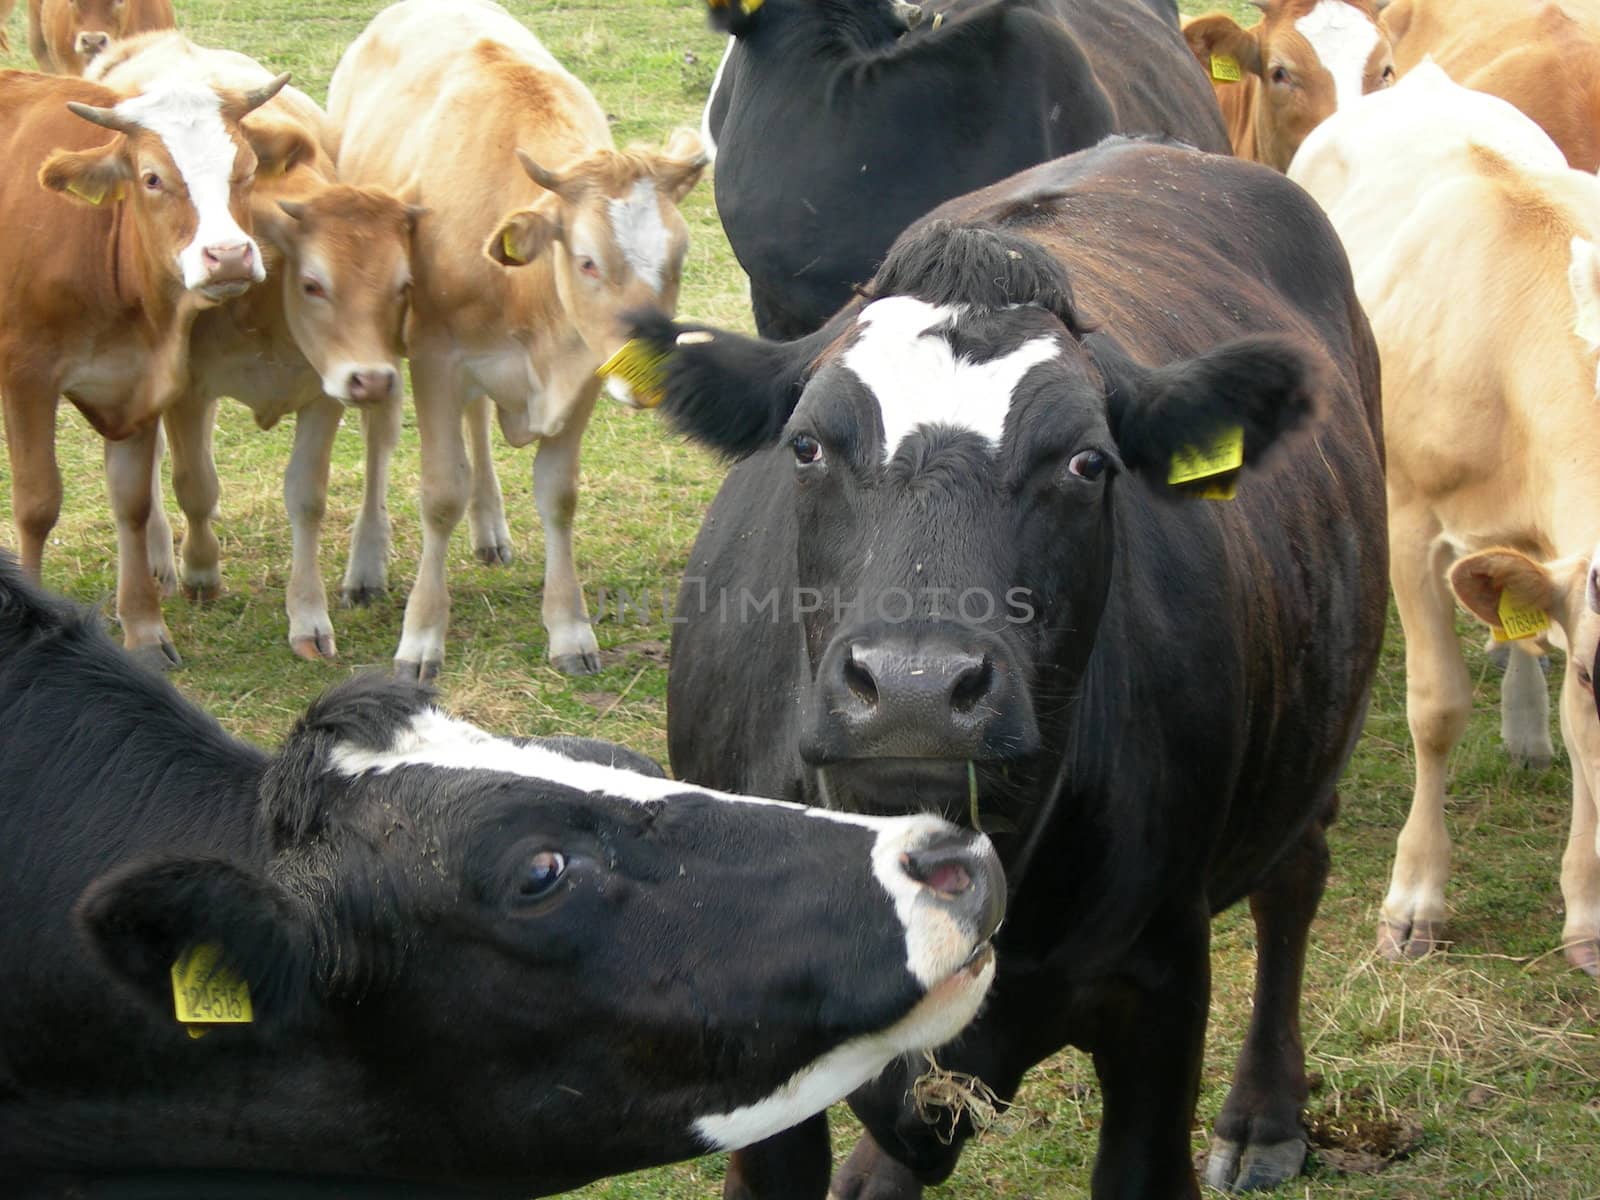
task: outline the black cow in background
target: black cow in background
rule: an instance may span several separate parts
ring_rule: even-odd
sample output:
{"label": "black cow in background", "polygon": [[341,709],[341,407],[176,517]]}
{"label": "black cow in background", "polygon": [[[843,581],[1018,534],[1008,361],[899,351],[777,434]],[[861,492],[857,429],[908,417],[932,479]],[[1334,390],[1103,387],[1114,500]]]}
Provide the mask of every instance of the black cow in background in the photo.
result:
{"label": "black cow in background", "polygon": [[1229,142],[1212,87],[1180,35],[1174,0],[964,0],[906,30],[910,4],[890,0],[710,0],[711,23],[735,35],[707,107],[705,127],[716,143],[715,200],[731,246],[749,277],[756,325],[763,337],[794,338],[817,330],[874,273],[895,236],[941,202],[1002,178],[1028,166],[1093,145],[1112,133],[1166,135],[1204,150],[1229,153]]}
{"label": "black cow in background", "polygon": [[[1386,614],[1386,542],[1377,354],[1337,237],[1313,202],[1276,172],[1228,158],[1118,138],[947,204],[901,236],[866,292],[813,337],[783,345],[641,317],[635,333],[666,355],[663,410],[686,433],[743,461],[734,467],[704,521],[679,597],[667,699],[672,766],[681,778],[856,810],[972,813],[999,845],[1012,899],[991,1003],[940,1061],[1012,1096],[1027,1069],[1068,1043],[1092,1052],[1105,1106],[1092,1188],[1096,1200],[1197,1197],[1189,1146],[1208,1008],[1210,915],[1248,897],[1260,947],[1252,1024],[1215,1132],[1207,1179],[1220,1188],[1270,1187],[1297,1172],[1306,1152],[1299,994],[1309,927],[1324,885],[1337,781],[1360,733]],[[869,1131],[833,1184],[845,1200],[909,1200],[950,1173],[969,1128],[925,1124],[905,1102],[912,1071],[894,1067],[850,1099]],[[827,1129],[821,1119],[734,1157],[727,1196],[816,1200],[828,1186]],[[1231,429],[1243,438],[1236,499],[1210,499],[1167,481],[1177,451]]]}
{"label": "black cow in background", "polygon": [[[721,795],[663,779],[650,761],[610,744],[570,738],[514,743],[442,714],[421,687],[374,678],[346,682],[317,701],[274,756],[240,742],[109,642],[95,618],[34,588],[9,561],[0,561],[0,1192],[9,1200],[206,1200],[545,1195],[605,1174],[742,1144],[790,1125],[876,1073],[890,1057],[948,1039],[974,1014],[994,973],[987,940],[1002,914],[1004,883],[991,845],[934,818],[842,822],[799,807]],[[247,986],[253,1022],[202,1025],[198,1041],[176,1020],[172,966],[185,950],[214,946]],[[244,1000],[225,988],[203,1017],[243,1016]]]}

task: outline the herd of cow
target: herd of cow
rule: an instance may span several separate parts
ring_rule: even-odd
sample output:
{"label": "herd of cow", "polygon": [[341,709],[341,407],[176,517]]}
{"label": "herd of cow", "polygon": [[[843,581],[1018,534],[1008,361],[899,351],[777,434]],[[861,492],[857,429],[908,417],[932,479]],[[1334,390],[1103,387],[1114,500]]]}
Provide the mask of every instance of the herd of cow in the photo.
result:
{"label": "herd of cow", "polygon": [[[1259,947],[1252,1019],[1203,1172],[1209,1185],[1243,1192],[1297,1175],[1306,1155],[1300,986],[1343,769],[1361,733],[1392,586],[1403,629],[1417,783],[1377,933],[1389,957],[1424,956],[1445,938],[1445,766],[1471,704],[1455,601],[1508,642],[1502,731],[1513,756],[1551,760],[1543,649],[1566,651],[1559,719],[1574,778],[1561,945],[1572,967],[1600,976],[1600,661],[1600,449],[1584,439],[1600,370],[1600,4],[1593,0],[1266,0],[1252,29],[1220,13],[1185,20],[1164,0],[706,0],[728,42],[699,134],[619,152],[593,95],[491,0],[406,0],[380,12],[339,61],[324,110],[268,67],[177,33],[169,0],[29,0],[30,46],[44,73],[0,71],[0,375],[21,569],[0,563],[0,909],[0,1182],[21,1197],[540,1195],[608,1173],[729,1148],[728,1200],[913,1200],[953,1171],[971,1119],[918,1102],[923,1048],[1008,1099],[1031,1067],[1069,1043],[1092,1053],[1104,1100],[1094,1197],[1197,1197],[1190,1143],[1207,1015],[1211,915],[1247,898]],[[511,559],[489,423],[536,453],[549,659],[570,673],[599,667],[571,545],[580,441],[602,387],[735,461],[698,535],[674,630],[667,711],[672,783],[652,761],[601,741],[499,738],[441,712],[426,686],[445,658],[447,542],[465,512],[481,560]],[[318,700],[272,756],[232,739],[147,666],[177,662],[160,598],[220,589],[211,431],[220,397],[244,402],[263,428],[296,414],[283,491],[293,531],[287,637],[303,658],[336,654],[317,552],[336,428],[353,407],[366,435],[366,489],[341,590],[355,604],[386,590],[388,462],[399,437],[406,362],[421,440],[423,550],[390,680],[353,679]],[[53,438],[62,395],[104,436],[126,653],[35,581],[63,497]],[[688,232],[677,208],[714,156],[717,210],[749,282],[758,338],[674,319]],[[835,1175],[824,1108],[846,1094],[868,1131]],[[166,447],[186,530],[177,554],[158,488]]]}

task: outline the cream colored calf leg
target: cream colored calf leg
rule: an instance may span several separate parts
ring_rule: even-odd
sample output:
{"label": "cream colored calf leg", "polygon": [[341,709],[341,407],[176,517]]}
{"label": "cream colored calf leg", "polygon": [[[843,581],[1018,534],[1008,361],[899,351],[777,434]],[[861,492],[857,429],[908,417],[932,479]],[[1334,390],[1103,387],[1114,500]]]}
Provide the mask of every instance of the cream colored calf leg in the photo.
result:
{"label": "cream colored calf leg", "polygon": [[158,422],[153,420],[126,439],[104,442],[108,491],[117,527],[119,568],[117,610],[123,629],[125,647],[157,666],[176,665],[181,661],[162,617],[159,592],[149,562],[147,531],[151,508],[151,490]]}
{"label": "cream colored calf leg", "polygon": [[1539,769],[1547,768],[1553,760],[1554,752],[1549,730],[1549,705],[1547,684],[1537,659],[1512,647],[1501,686],[1501,737],[1509,756],[1519,765]]}
{"label": "cream colored calf leg", "polygon": [[391,460],[399,438],[403,407],[403,395],[396,391],[382,404],[360,409],[363,436],[365,464],[363,502],[352,530],[350,552],[342,587],[342,600],[347,605],[364,605],[387,593],[387,564],[391,543],[391,525],[386,502]]}
{"label": "cream colored calf leg", "polygon": [[152,500],[151,515],[147,530],[148,555],[152,574],[155,578],[162,596],[171,596],[177,592],[178,582],[173,530],[165,510],[160,466],[165,447],[165,435],[158,425],[156,448],[152,472]]}
{"label": "cream colored calf leg", "polygon": [[1573,807],[1569,837],[1562,860],[1561,885],[1566,915],[1562,935],[1563,950],[1568,962],[1592,975],[1600,976],[1600,846],[1597,842],[1597,800],[1592,784],[1600,764],[1600,728],[1593,696],[1578,683],[1576,666],[1569,656],[1560,704],[1562,734],[1572,765]]}
{"label": "cream colored calf leg", "polygon": [[450,604],[445,573],[449,539],[466,510],[471,479],[463,430],[463,403],[448,369],[424,356],[413,355],[411,367],[421,448],[421,508],[423,543],[416,577],[407,603],[401,642],[396,653],[395,669],[398,676],[428,680],[436,676],[442,664]]}
{"label": "cream colored calf leg", "polygon": [[493,403],[487,396],[479,396],[467,404],[464,416],[472,462],[472,484],[468,518],[475,557],[489,566],[510,564],[514,558],[501,488],[494,465],[491,423]]}
{"label": "cream colored calf leg", "polygon": [[284,478],[283,495],[292,533],[292,562],[286,597],[290,645],[295,654],[309,660],[336,657],[337,651],[319,560],[321,526],[324,516],[333,445],[343,413],[340,403],[323,395],[296,414],[294,445]]}
{"label": "cream colored calf leg", "polygon": [[546,562],[542,615],[549,641],[548,657],[559,670],[575,674],[595,673],[600,667],[598,646],[589,619],[574,561],[572,527],[576,504],[581,440],[591,416],[600,385],[598,378],[586,382],[561,433],[540,442],[534,469],[534,494],[544,530]]}
{"label": "cream colored calf leg", "polygon": [[188,395],[167,412],[163,420],[171,447],[174,492],[187,522],[181,550],[180,581],[184,591],[191,599],[212,599],[221,594],[220,545],[213,530],[219,497],[219,484],[214,462],[213,439],[216,411],[216,400]]}
{"label": "cream colored calf leg", "polygon": [[1443,820],[1448,757],[1464,731],[1471,710],[1471,683],[1454,629],[1454,601],[1444,575],[1448,564],[1445,548],[1434,544],[1434,529],[1426,518],[1409,523],[1391,510],[1391,580],[1405,640],[1408,719],[1415,749],[1416,775],[1411,811],[1398,839],[1396,858],[1380,916],[1378,950],[1390,958],[1421,956],[1436,948],[1446,916],[1444,893],[1449,872],[1450,840]]}

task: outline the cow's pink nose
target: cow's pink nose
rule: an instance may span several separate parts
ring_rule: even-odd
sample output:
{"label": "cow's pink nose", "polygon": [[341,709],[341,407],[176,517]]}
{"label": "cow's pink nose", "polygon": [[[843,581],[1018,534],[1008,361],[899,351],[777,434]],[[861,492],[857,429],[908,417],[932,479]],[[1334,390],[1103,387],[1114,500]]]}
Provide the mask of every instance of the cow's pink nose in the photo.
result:
{"label": "cow's pink nose", "polygon": [[352,403],[377,403],[388,399],[393,392],[396,381],[396,372],[390,367],[354,370],[347,379],[347,393]]}
{"label": "cow's pink nose", "polygon": [[201,254],[210,284],[253,280],[254,248],[248,241],[231,245],[206,247]]}
{"label": "cow's pink nose", "polygon": [[91,59],[108,47],[110,40],[109,34],[99,31],[91,32],[85,31],[78,33],[75,42],[75,48],[78,54],[86,59]]}

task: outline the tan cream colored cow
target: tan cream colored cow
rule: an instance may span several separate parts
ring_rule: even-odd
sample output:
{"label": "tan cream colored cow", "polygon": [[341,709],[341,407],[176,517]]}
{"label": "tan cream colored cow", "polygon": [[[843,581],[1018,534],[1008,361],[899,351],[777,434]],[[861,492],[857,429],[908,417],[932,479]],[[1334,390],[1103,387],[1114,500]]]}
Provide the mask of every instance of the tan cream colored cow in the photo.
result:
{"label": "tan cream colored cow", "polygon": [[[1457,639],[1448,573],[1454,560],[1486,548],[1508,547],[1540,564],[1584,554],[1600,539],[1600,436],[1594,433],[1600,324],[1600,180],[1569,167],[1557,146],[1531,121],[1502,100],[1456,86],[1436,65],[1422,64],[1391,88],[1333,116],[1307,139],[1288,172],[1326,207],[1350,254],[1357,290],[1378,340],[1383,372],[1392,583],[1406,642],[1407,708],[1416,754],[1415,792],[1380,917],[1379,948],[1391,957],[1427,954],[1443,937],[1450,844],[1444,818],[1447,759],[1469,718],[1471,684]],[[1594,843],[1591,783],[1600,767],[1593,706],[1581,688],[1586,659],[1569,656],[1560,714],[1574,765],[1574,825],[1562,876],[1567,913],[1562,942],[1569,962],[1600,973],[1600,860]],[[1505,680],[1508,708],[1524,712],[1519,737],[1533,738],[1542,686],[1530,656],[1514,654]],[[1473,597],[1469,565],[1455,577],[1465,596]],[[1468,606],[1486,614],[1481,587]],[[1564,608],[1558,626],[1571,634],[1570,612]]]}
{"label": "tan cream colored cow", "polygon": [[[533,489],[545,536],[544,618],[550,659],[563,671],[598,670],[598,652],[574,565],[571,530],[576,501],[580,443],[601,384],[594,370],[626,340],[619,315],[642,306],[674,310],[688,232],[676,205],[698,180],[706,161],[697,137],[685,132],[661,153],[615,151],[604,114],[587,89],[556,62],[527,29],[487,0],[408,0],[383,10],[345,53],[330,84],[329,113],[338,141],[338,166],[343,179],[413,193],[432,215],[419,227],[414,258],[415,308],[409,351],[422,454],[423,551],[395,663],[400,673],[431,677],[442,663],[449,605],[444,558],[451,533],[466,511],[476,552],[486,562],[509,561],[509,534],[489,452],[488,422],[491,403],[507,440],[518,447],[538,440]],[[475,470],[470,466],[464,424],[470,425]]]}
{"label": "tan cream colored cow", "polygon": [[1364,94],[1388,86],[1396,76],[1387,38],[1378,27],[1378,12],[1387,0],[1256,0],[1264,16],[1255,26],[1245,30],[1226,13],[1214,12],[1184,22],[1184,35],[1193,53],[1210,74],[1235,154],[1284,171],[1306,135],[1330,114]]}
{"label": "tan cream colored cow", "polygon": [[215,89],[189,80],[168,80],[130,97],[86,81],[22,72],[0,72],[0,209],[6,228],[0,239],[0,383],[21,563],[37,577],[46,540],[59,515],[63,488],[55,454],[56,409],[64,395],[108,442],[108,476],[119,546],[118,610],[127,647],[175,659],[148,557],[146,535],[160,416],[187,388],[191,325],[203,310],[236,297],[265,277],[261,253],[249,230],[249,198],[258,171],[270,175],[299,145],[274,137],[256,141],[242,118],[277,94],[287,74],[251,90]]}
{"label": "tan cream colored cow", "polygon": [[[420,210],[379,189],[340,185],[330,156],[321,146],[326,116],[306,94],[288,87],[248,121],[255,138],[279,137],[304,148],[283,169],[258,180],[251,211],[264,243],[267,284],[198,317],[193,330],[188,387],[163,418],[173,452],[173,483],[188,523],[177,575],[190,595],[213,596],[220,590],[219,544],[212,528],[219,490],[210,444],[217,398],[230,395],[250,408],[259,427],[270,428],[286,414],[295,413],[295,439],[284,482],[284,498],[293,533],[293,555],[286,598],[290,646],[304,658],[331,657],[337,652],[318,555],[334,439],[346,405],[360,410],[366,442],[366,489],[354,532],[344,591],[347,600],[360,603],[385,590],[389,533],[386,499],[388,469],[401,418],[403,336],[411,287],[410,242]],[[90,76],[122,90],[134,90],[157,78],[186,77],[215,86],[253,87],[269,73],[253,59],[230,51],[200,48],[175,31],[120,41],[91,67]],[[172,533],[158,504],[152,514],[149,551],[158,575],[171,572]]]}
{"label": "tan cream colored cow", "polygon": [[[146,32],[174,28],[176,21],[171,0],[28,0],[28,39],[33,56],[43,72],[83,76],[90,62],[114,41]],[[0,0],[0,27],[5,24],[17,0]],[[7,49],[4,31],[0,29],[0,49]]]}
{"label": "tan cream colored cow", "polygon": [[1459,84],[1506,99],[1539,124],[1565,153],[1571,166],[1592,172],[1600,167],[1600,0],[1397,0],[1384,11],[1381,23],[1393,42],[1396,67],[1403,74],[1429,57]]}

